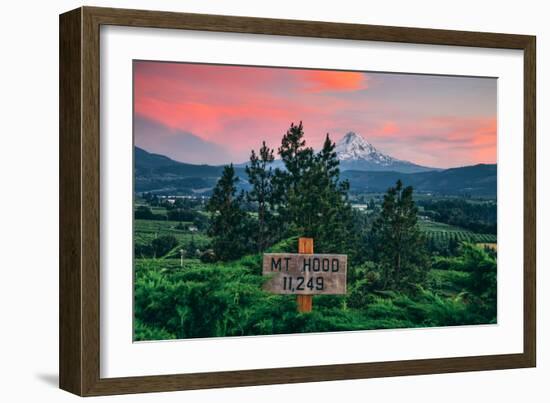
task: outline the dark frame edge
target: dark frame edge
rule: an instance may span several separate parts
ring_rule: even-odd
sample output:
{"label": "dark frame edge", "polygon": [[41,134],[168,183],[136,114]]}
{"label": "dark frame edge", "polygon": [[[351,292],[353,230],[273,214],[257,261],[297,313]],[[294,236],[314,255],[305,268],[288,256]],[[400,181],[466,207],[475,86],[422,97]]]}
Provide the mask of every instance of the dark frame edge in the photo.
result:
{"label": "dark frame edge", "polygon": [[[82,7],[60,15],[60,356],[60,388],[81,396],[90,396],[308,382],[534,367],[536,363],[536,293],[535,267],[536,148],[535,144],[536,78],[535,36],[470,32],[289,20],[278,20],[249,17],[237,17],[91,7]],[[524,353],[501,355],[333,365],[202,373],[113,378],[100,378],[99,323],[99,55],[99,29],[101,25],[117,25],[317,37],[414,43],[520,49],[524,52]]]}
{"label": "dark frame edge", "polygon": [[524,354],[529,367],[536,367],[536,340],[537,336],[536,327],[536,36],[530,36],[525,39],[524,54]]}
{"label": "dark frame edge", "polygon": [[81,87],[82,63],[81,8],[59,15],[59,64],[59,178],[60,182],[59,195],[60,202],[59,209],[59,266],[59,388],[82,396],[82,368],[84,364],[82,358],[82,313],[81,288],[82,284],[81,261],[81,163],[81,112],[82,108]]}
{"label": "dark frame edge", "polygon": [[404,376],[469,372],[526,368],[533,366],[525,354],[508,354],[502,355],[429,359],[366,363],[282,368],[219,372],[112,378],[101,378],[84,396],[97,396],[121,394],[147,393],[233,387],[237,387],[346,380],[350,380]]}
{"label": "dark frame edge", "polygon": [[84,6],[83,10],[104,25],[121,25],[146,28],[181,29],[220,32],[245,33],[268,35],[294,36],[336,39],[365,40],[404,43],[413,43],[458,46],[519,49],[524,49],[527,43],[533,36],[529,35],[482,32],[410,27],[303,20],[205,14],[115,8],[88,6]]}

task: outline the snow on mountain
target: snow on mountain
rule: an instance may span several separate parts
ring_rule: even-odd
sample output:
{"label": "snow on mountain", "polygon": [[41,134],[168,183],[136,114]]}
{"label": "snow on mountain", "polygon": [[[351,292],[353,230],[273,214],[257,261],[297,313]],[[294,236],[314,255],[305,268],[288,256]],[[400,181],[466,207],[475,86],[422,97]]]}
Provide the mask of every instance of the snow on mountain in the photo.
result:
{"label": "snow on mountain", "polygon": [[393,171],[409,173],[434,170],[434,168],[424,167],[410,162],[397,159],[378,151],[375,147],[360,135],[354,132],[348,132],[336,144],[335,150],[340,161],[341,170],[357,170],[380,171]]}
{"label": "snow on mountain", "polygon": [[[400,160],[379,151],[362,136],[354,132],[347,132],[336,144],[335,151],[340,162],[340,171],[350,170],[363,171],[391,171],[405,173],[412,173],[430,171],[437,171],[441,169],[421,166],[408,161]],[[271,165],[273,169],[277,168],[284,169],[284,164],[280,159],[276,159]],[[245,167],[249,161],[234,165],[236,167]]]}
{"label": "snow on mountain", "polygon": [[380,152],[371,144],[361,136],[353,132],[348,132],[336,145],[335,150],[337,153],[338,157],[341,161],[354,160],[366,160],[381,164],[390,164],[397,160]]}

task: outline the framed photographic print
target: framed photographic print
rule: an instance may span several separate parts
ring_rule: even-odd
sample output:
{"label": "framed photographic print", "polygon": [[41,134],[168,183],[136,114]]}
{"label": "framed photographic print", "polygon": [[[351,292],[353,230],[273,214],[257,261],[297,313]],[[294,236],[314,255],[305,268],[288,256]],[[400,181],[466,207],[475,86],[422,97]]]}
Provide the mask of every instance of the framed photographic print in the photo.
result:
{"label": "framed photographic print", "polygon": [[535,36],[83,7],[60,15],[60,388],[82,396],[531,367],[536,364],[535,287]]}

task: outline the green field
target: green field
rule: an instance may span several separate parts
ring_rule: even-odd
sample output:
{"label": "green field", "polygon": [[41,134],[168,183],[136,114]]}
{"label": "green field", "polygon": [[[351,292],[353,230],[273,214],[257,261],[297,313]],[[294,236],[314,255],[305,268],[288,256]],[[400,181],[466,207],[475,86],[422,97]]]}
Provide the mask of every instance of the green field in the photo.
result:
{"label": "green field", "polygon": [[[206,233],[206,225],[197,226],[197,222],[150,219],[134,219],[135,262],[134,269],[134,341],[214,337],[282,334],[465,325],[495,323],[495,304],[490,293],[479,296],[476,288],[480,279],[480,270],[490,272],[481,279],[486,283],[496,270],[496,259],[481,244],[496,243],[496,235],[478,234],[460,227],[419,219],[418,224],[428,239],[448,250],[450,240],[467,242],[451,252],[436,252],[429,259],[426,279],[409,290],[394,290],[385,286],[380,277],[380,270],[373,261],[350,263],[347,282],[347,292],[343,295],[317,295],[313,297],[313,311],[309,313],[297,312],[296,296],[272,294],[263,290],[262,255],[251,252],[234,260],[227,261],[211,260],[212,240]],[[269,247],[266,252],[296,252],[297,237],[288,237]],[[155,218],[170,217],[171,206],[160,207],[136,203],[136,208],[141,205],[149,207]],[[172,240],[165,249],[160,244],[167,238]],[[247,212],[247,216],[257,219],[257,212]],[[192,210],[205,217],[210,216],[202,210]],[[492,290],[492,283],[488,282],[484,289]]]}
{"label": "green field", "polygon": [[451,240],[455,240],[459,242],[484,243],[497,243],[497,236],[493,234],[480,234],[458,227],[432,221],[422,220],[419,221],[420,229],[426,234],[427,238],[437,243],[447,243]]}
{"label": "green field", "polygon": [[180,222],[184,229],[178,229],[179,222],[163,220],[146,220],[136,219],[134,222],[134,239],[136,243],[142,244],[146,244],[150,242],[154,239],[166,235],[174,235],[178,241],[180,247],[185,248],[190,241],[193,240],[199,249],[206,248],[209,242],[209,238],[203,233],[197,232],[191,232],[188,228],[194,224],[190,222]]}
{"label": "green field", "polygon": [[167,211],[164,207],[163,207],[154,206],[150,207],[151,211],[155,214],[164,215],[166,215]]}
{"label": "green field", "polygon": [[[211,239],[202,231],[192,231],[188,228],[194,227],[192,222],[180,222],[164,220],[149,220],[135,219],[134,224],[135,243],[140,244],[145,244],[149,243],[154,239],[166,235],[171,235],[175,236],[178,242],[178,248],[185,248],[192,240],[199,249],[203,250],[207,248]],[[420,220],[419,224],[421,231],[425,233],[428,239],[431,240],[437,244],[446,245],[452,240],[459,242],[467,242],[479,244],[496,244],[498,238],[493,234],[479,234],[459,227],[437,222],[425,220]],[[164,214],[165,210],[162,208],[154,208],[155,214]]]}

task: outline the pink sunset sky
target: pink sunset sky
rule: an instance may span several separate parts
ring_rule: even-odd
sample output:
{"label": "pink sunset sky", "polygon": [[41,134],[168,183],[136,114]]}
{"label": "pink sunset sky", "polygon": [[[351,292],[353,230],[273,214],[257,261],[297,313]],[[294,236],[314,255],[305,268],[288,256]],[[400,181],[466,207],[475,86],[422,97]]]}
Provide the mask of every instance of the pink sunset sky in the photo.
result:
{"label": "pink sunset sky", "polygon": [[135,61],[134,66],[134,136],[136,145],[148,151],[165,155],[182,162],[211,164],[238,163],[246,161],[252,149],[258,149],[264,139],[275,150],[291,122],[303,122],[307,144],[318,150],[327,132],[336,142],[349,131],[357,132],[382,152],[397,158],[432,167],[442,168],[496,162],[497,80],[493,78],[482,78],[317,70]]}

